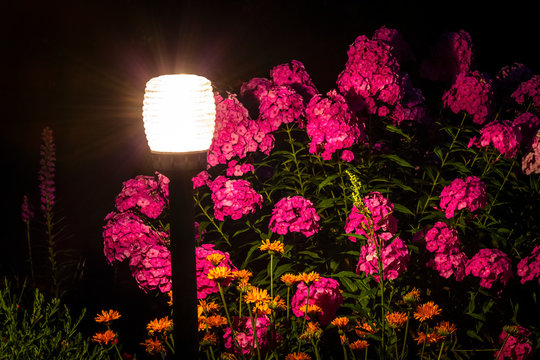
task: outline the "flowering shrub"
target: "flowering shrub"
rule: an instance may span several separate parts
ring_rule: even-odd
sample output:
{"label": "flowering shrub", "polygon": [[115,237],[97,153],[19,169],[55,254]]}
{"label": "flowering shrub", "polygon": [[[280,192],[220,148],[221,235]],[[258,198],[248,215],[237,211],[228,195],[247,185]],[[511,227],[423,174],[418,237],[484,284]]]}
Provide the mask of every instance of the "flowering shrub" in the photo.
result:
{"label": "flowering shrub", "polygon": [[[538,183],[539,136],[538,77],[518,63],[503,67],[495,76],[483,72],[475,61],[472,39],[466,31],[443,34],[427,58],[419,59],[396,29],[381,27],[370,37],[361,34],[349,48],[343,70],[337,75],[335,88],[321,93],[300,60],[274,66],[266,78],[247,79],[237,94],[216,92],[216,126],[205,169],[192,179],[196,209],[196,260],[200,350],[210,358],[279,359],[391,358],[395,359],[474,358],[477,350],[499,358],[532,353],[539,342],[538,324],[528,315],[535,307],[534,299],[538,295],[539,261]],[[115,210],[107,215],[103,233],[106,258],[112,263],[129,259],[130,268],[141,289],[167,292],[171,287],[167,209],[167,181],[163,174],[127,181],[117,200]],[[163,344],[152,338],[144,344],[148,352],[163,356]],[[530,330],[507,335],[508,326],[521,326]],[[402,71],[417,66],[410,74]]]}

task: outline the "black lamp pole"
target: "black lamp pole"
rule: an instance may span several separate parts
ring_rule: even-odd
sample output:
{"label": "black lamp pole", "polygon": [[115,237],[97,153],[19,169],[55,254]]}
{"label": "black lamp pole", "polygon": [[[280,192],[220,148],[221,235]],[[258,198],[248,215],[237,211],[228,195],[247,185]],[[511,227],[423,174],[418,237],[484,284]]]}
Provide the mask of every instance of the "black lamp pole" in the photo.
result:
{"label": "black lamp pole", "polygon": [[206,150],[197,152],[177,153],[153,153],[154,166],[170,179],[169,188],[169,209],[171,265],[172,270],[173,312],[173,321],[174,325],[173,336],[176,359],[199,359],[198,323],[197,310],[197,296],[195,244],[194,227],[194,204],[192,178],[203,169],[206,162]]}

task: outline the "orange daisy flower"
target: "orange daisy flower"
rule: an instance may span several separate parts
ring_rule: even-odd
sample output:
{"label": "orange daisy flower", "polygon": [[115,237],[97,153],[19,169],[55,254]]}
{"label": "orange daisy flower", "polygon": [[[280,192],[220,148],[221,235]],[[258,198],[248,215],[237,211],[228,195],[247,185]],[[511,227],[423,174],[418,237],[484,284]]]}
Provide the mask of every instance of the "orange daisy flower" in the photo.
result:
{"label": "orange daisy flower", "polygon": [[277,240],[272,242],[268,239],[262,241],[262,245],[258,249],[262,251],[267,251],[271,254],[273,255],[277,253],[279,253],[283,254],[284,252],[284,245],[282,242],[278,241]]}
{"label": "orange daisy flower", "polygon": [[217,339],[216,335],[210,332],[206,332],[200,341],[201,346],[214,345],[217,343]]}
{"label": "orange daisy flower", "polygon": [[102,332],[98,332],[92,337],[92,341],[96,342],[101,345],[107,345],[111,344],[116,341],[116,335],[113,331],[109,330],[107,330]]}
{"label": "orange daisy flower", "polygon": [[339,328],[337,329],[343,330],[348,326],[349,322],[349,318],[345,317],[336,317],[331,323],[335,326]]}
{"label": "orange daisy flower", "polygon": [[232,273],[230,269],[230,268],[223,266],[218,266],[209,270],[208,275],[208,279],[212,280],[216,282],[222,282],[228,279],[232,279]]}
{"label": "orange daisy flower", "polygon": [[297,353],[298,352],[295,352],[288,354],[285,359],[286,360],[311,360],[311,357],[307,354],[303,352]]}
{"label": "orange daisy flower", "polygon": [[269,307],[273,310],[279,309],[284,310],[286,309],[286,304],[284,299],[282,299],[279,295],[275,295],[277,296],[269,303]]}
{"label": "orange daisy flower", "polygon": [[258,288],[254,286],[252,286],[247,292],[245,296],[244,294],[244,299],[246,303],[269,303],[271,299],[269,294],[268,294],[267,290]]}
{"label": "orange daisy flower", "polygon": [[173,304],[173,297],[172,290],[167,293],[167,294],[169,298],[168,302],[166,303],[170,306],[174,305]]}
{"label": "orange daisy flower", "polygon": [[322,313],[322,309],[320,306],[313,304],[308,304],[307,307],[305,305],[303,308],[304,311],[307,312],[308,315],[314,315]]}
{"label": "orange daisy flower", "polygon": [[393,313],[388,313],[386,316],[387,321],[391,327],[395,328],[399,328],[404,325],[408,318],[408,316],[403,312],[391,312]]}
{"label": "orange daisy flower", "polygon": [[121,316],[117,311],[113,310],[107,310],[109,311],[102,310],[101,314],[97,314],[96,318],[95,316],[95,321],[98,323],[104,323],[108,324],[108,323],[121,317]]}
{"label": "orange daisy flower", "polygon": [[347,345],[349,340],[346,335],[342,334],[341,336],[340,334],[340,341],[342,345]]}
{"label": "orange daisy flower", "polygon": [[146,327],[149,335],[152,336],[156,333],[161,333],[165,334],[169,331],[172,330],[173,325],[173,321],[166,316],[166,317],[159,319],[155,319],[149,322]]}
{"label": "orange daisy flower", "polygon": [[363,322],[362,324],[358,323],[355,329],[356,334],[361,337],[367,336],[369,334],[375,334],[378,330],[375,323],[371,323]]}
{"label": "orange daisy flower", "polygon": [[434,328],[437,333],[442,336],[447,336],[452,334],[457,331],[457,329],[455,325],[447,321],[443,321]]}
{"label": "orange daisy flower", "polygon": [[235,279],[248,279],[252,276],[252,272],[249,271],[245,269],[241,269],[243,270],[234,270],[233,269],[232,274]]}
{"label": "orange daisy flower", "polygon": [[146,339],[144,343],[141,343],[141,345],[145,346],[145,349],[148,354],[153,355],[160,355],[164,356],[166,355],[166,351],[165,347],[161,341],[153,339]]}
{"label": "orange daisy flower", "polygon": [[413,289],[404,295],[403,296],[403,301],[406,303],[415,303],[419,301],[420,299],[420,292],[418,289],[414,288]]}
{"label": "orange daisy flower", "polygon": [[238,283],[237,288],[241,293],[245,293],[246,292],[252,287],[249,281],[249,278],[245,277],[247,278],[240,278],[239,282]]}
{"label": "orange daisy flower", "polygon": [[237,358],[234,354],[225,352],[220,354],[220,359],[223,360],[237,360]]}
{"label": "orange daisy flower", "polygon": [[318,323],[313,322],[309,321],[311,322],[307,322],[305,332],[301,335],[300,336],[301,339],[305,338],[309,339],[314,338],[318,338],[321,336],[322,332],[321,328],[320,328]]}
{"label": "orange daisy flower", "polygon": [[418,346],[419,345],[425,342],[427,344],[433,344],[438,342],[442,340],[443,338],[444,337],[435,332],[428,333],[426,334],[422,332],[419,332],[417,337],[413,340],[417,341]]}
{"label": "orange daisy flower", "polygon": [[212,301],[208,302],[204,299],[200,299],[199,302],[198,307],[198,311],[199,315],[211,313],[219,310],[219,305]]}
{"label": "orange daisy flower", "polygon": [[268,316],[271,314],[271,310],[268,303],[257,302],[254,306],[252,312],[259,317],[264,316]]}
{"label": "orange daisy flower", "polygon": [[349,343],[349,348],[354,351],[359,351],[365,349],[369,346],[369,343],[367,341],[363,340],[356,340],[356,341],[350,344]]}
{"label": "orange daisy flower", "polygon": [[213,264],[215,266],[219,265],[225,258],[224,254],[214,253],[207,256],[206,255],[206,260],[207,260]]}
{"label": "orange daisy flower", "polygon": [[432,301],[428,302],[420,305],[418,305],[414,314],[414,318],[422,322],[426,320],[431,319],[435,316],[440,314],[442,310]]}
{"label": "orange daisy flower", "polygon": [[309,286],[312,283],[319,280],[320,279],[320,275],[317,273],[313,271],[309,273],[303,273],[299,275],[298,276],[299,280],[304,281],[305,284]]}
{"label": "orange daisy flower", "polygon": [[300,280],[297,275],[293,275],[293,274],[288,273],[283,275],[282,275],[280,279],[287,287],[290,287]]}

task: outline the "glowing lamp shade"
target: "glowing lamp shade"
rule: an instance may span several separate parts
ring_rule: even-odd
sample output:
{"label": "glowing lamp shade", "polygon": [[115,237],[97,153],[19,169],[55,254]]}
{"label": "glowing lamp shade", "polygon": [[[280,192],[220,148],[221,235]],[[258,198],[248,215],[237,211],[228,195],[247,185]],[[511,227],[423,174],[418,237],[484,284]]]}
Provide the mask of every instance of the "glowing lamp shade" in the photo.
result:
{"label": "glowing lamp shade", "polygon": [[212,86],[209,80],[201,76],[189,74],[176,74],[159,76],[149,80],[146,85],[143,106],[143,118],[146,136],[150,150],[154,153],[175,153],[204,151],[210,147],[214,131],[215,115],[215,104]]}

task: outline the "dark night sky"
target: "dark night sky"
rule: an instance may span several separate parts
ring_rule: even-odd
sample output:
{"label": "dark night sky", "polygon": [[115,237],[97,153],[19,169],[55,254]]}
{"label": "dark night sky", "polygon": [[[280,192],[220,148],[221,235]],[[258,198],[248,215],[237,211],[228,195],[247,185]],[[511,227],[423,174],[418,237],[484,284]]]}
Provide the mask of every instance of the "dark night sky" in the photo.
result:
{"label": "dark night sky", "polygon": [[73,246],[81,249],[95,268],[95,277],[109,275],[102,252],[101,228],[105,215],[113,209],[114,199],[123,181],[140,174],[151,174],[141,118],[142,99],[146,80],[165,73],[190,72],[206,76],[221,90],[237,91],[241,83],[255,76],[266,77],[273,66],[295,59],[303,62],[319,90],[325,92],[333,88],[338,75],[345,63],[348,46],[359,35],[371,36],[382,24],[399,30],[419,57],[445,31],[467,30],[472,37],[480,70],[492,73],[515,61],[525,63],[539,74],[538,39],[538,23],[529,1],[507,1],[503,7],[487,1],[484,9],[470,9],[467,5],[474,2],[410,2],[325,0],[225,1],[120,0],[98,1],[21,1],[3,1],[1,6],[2,40],[2,142],[4,196],[2,241],[14,250],[2,252],[0,272],[19,268],[24,260],[25,251],[20,206],[23,194],[29,194],[37,205],[40,131],[46,124],[53,128],[57,149],[57,210],[67,228]]}

